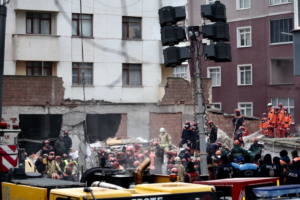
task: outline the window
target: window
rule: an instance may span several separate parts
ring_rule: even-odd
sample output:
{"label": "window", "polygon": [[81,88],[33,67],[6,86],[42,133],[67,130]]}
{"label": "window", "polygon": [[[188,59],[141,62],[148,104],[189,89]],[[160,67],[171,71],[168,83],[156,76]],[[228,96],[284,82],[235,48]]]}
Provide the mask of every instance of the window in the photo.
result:
{"label": "window", "polygon": [[239,65],[238,68],[238,85],[252,85],[252,65]]}
{"label": "window", "polygon": [[283,107],[287,107],[288,108],[288,112],[292,115],[293,119],[293,124],[294,122],[294,98],[272,98],[271,100],[273,108],[274,107],[278,106],[279,103],[282,103],[283,105]]}
{"label": "window", "polygon": [[182,77],[186,76],[187,70],[187,65],[181,65],[183,66],[178,66],[173,68],[173,77]]}
{"label": "window", "polygon": [[212,86],[221,86],[221,68],[219,67],[209,67],[208,66],[207,71],[208,78],[212,78]]}
{"label": "window", "polygon": [[253,106],[252,102],[247,102],[245,103],[238,103],[238,107],[241,111],[241,114],[247,116],[253,116]]}
{"label": "window", "polygon": [[238,1],[237,5],[238,3],[238,9],[246,9],[250,8],[250,2],[251,4],[250,0],[236,0]]}
{"label": "window", "polygon": [[26,33],[29,34],[46,34],[50,35],[51,33],[51,14],[49,13],[26,13]]}
{"label": "window", "polygon": [[270,0],[270,5],[277,5],[281,4],[290,3],[293,1],[291,0]]}
{"label": "window", "polygon": [[51,76],[52,74],[52,62],[26,62],[26,75],[31,76],[40,76],[42,75],[47,76]]}
{"label": "window", "polygon": [[141,39],[141,18],[133,17],[122,17],[122,37],[126,39]]}
{"label": "window", "polygon": [[242,27],[237,29],[237,41],[238,39],[237,43],[238,47],[250,47],[251,45],[251,27]]}
{"label": "window", "polygon": [[221,110],[221,103],[212,103],[213,107],[213,108]]}
{"label": "window", "polygon": [[216,0],[207,0],[207,4],[214,4]]}
{"label": "window", "polygon": [[291,58],[289,59],[271,59],[270,82],[272,84],[293,84],[294,80],[294,66],[293,59]]}
{"label": "window", "polygon": [[[83,83],[83,77],[85,80],[86,85],[92,85],[93,83],[93,64],[91,63],[72,63],[72,84],[75,85],[82,85]],[[83,76],[84,74],[84,78]]]}
{"label": "window", "polygon": [[291,18],[287,18],[285,19],[271,20],[270,23],[270,42],[271,44],[278,43],[292,42],[293,40],[293,36],[288,34],[290,33],[290,32],[293,28],[293,19]]}
{"label": "window", "polygon": [[122,77],[123,86],[141,86],[142,84],[141,66],[141,64],[123,64],[123,68]]}
{"label": "window", "polygon": [[[92,15],[86,14],[81,14],[83,15],[77,14],[72,14],[72,35],[75,36],[80,36],[91,37],[92,35]],[[82,34],[81,31],[81,23],[82,25]],[[81,17],[82,19],[82,24],[81,21]]]}

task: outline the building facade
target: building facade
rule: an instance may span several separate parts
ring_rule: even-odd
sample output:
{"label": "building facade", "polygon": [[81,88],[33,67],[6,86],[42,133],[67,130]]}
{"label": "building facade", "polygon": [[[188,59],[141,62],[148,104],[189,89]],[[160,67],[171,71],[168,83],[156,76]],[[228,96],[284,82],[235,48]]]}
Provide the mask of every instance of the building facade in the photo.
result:
{"label": "building facade", "polygon": [[[300,118],[298,105],[300,101],[299,94],[299,88],[300,78],[294,75],[293,37],[290,32],[295,27],[294,22],[294,3],[290,0],[221,0],[220,2],[226,5],[227,20],[229,25],[232,62],[224,63],[216,63],[213,61],[202,61],[203,77],[212,77],[212,102],[217,107],[228,113],[232,113],[237,108],[241,109],[242,114],[250,116],[261,117],[263,113],[267,113],[267,103],[272,102],[273,106],[277,106],[280,103],[289,108],[289,112],[293,115],[293,121],[292,132],[295,132],[295,127],[299,122]],[[201,25],[200,8],[201,4],[213,3],[213,0],[203,0],[199,1],[189,0],[189,25]],[[206,23],[211,23],[207,19]]]}

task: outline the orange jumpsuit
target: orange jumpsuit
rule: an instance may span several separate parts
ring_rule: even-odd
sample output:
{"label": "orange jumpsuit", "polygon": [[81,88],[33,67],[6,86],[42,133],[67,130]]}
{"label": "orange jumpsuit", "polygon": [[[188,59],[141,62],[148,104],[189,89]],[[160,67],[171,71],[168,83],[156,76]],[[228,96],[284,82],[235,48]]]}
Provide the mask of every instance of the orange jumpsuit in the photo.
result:
{"label": "orange jumpsuit", "polygon": [[277,121],[277,117],[274,110],[273,111],[272,106],[269,110],[268,116],[269,126],[269,137],[274,137],[274,130],[276,126]]}
{"label": "orange jumpsuit", "polygon": [[248,136],[249,135],[249,131],[248,128],[245,127],[245,130],[243,132],[243,137]]}
{"label": "orange jumpsuit", "polygon": [[269,130],[268,132],[269,126],[269,122],[268,118],[265,117],[264,116],[260,122],[260,130],[262,130],[262,132],[266,138],[268,136]]}
{"label": "orange jumpsuit", "polygon": [[150,168],[149,166],[150,170],[155,170],[154,164],[155,154],[156,153],[151,152],[149,156],[150,160]]}
{"label": "orange jumpsuit", "polygon": [[276,130],[277,138],[283,138],[285,133],[284,126],[285,121],[284,118],[284,112],[282,109],[278,111],[277,120],[277,128]]}
{"label": "orange jumpsuit", "polygon": [[283,123],[285,134],[284,132],[285,136],[286,137],[290,137],[290,128],[293,118],[292,120],[292,115],[288,113],[285,113],[284,116],[284,125]]}

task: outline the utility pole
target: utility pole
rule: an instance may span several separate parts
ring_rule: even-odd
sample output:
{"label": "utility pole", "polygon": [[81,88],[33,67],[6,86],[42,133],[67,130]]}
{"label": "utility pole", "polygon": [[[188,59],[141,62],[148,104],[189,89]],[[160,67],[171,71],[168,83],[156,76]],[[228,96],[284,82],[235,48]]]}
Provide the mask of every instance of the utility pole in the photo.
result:
{"label": "utility pole", "polygon": [[2,107],[3,89],[3,83],[4,65],[4,61],[5,43],[6,23],[7,9],[7,7],[3,5],[1,6],[0,4],[0,120],[1,122],[2,114]]}

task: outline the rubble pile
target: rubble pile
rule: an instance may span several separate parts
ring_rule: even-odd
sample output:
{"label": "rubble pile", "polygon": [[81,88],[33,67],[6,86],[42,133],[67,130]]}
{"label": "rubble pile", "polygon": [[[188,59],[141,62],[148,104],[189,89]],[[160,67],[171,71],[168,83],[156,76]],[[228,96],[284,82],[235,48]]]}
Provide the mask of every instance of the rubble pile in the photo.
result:
{"label": "rubble pile", "polygon": [[233,148],[233,139],[228,137],[227,133],[222,130],[223,129],[218,128],[218,137],[217,141],[223,143],[221,144],[226,145],[230,148]]}

